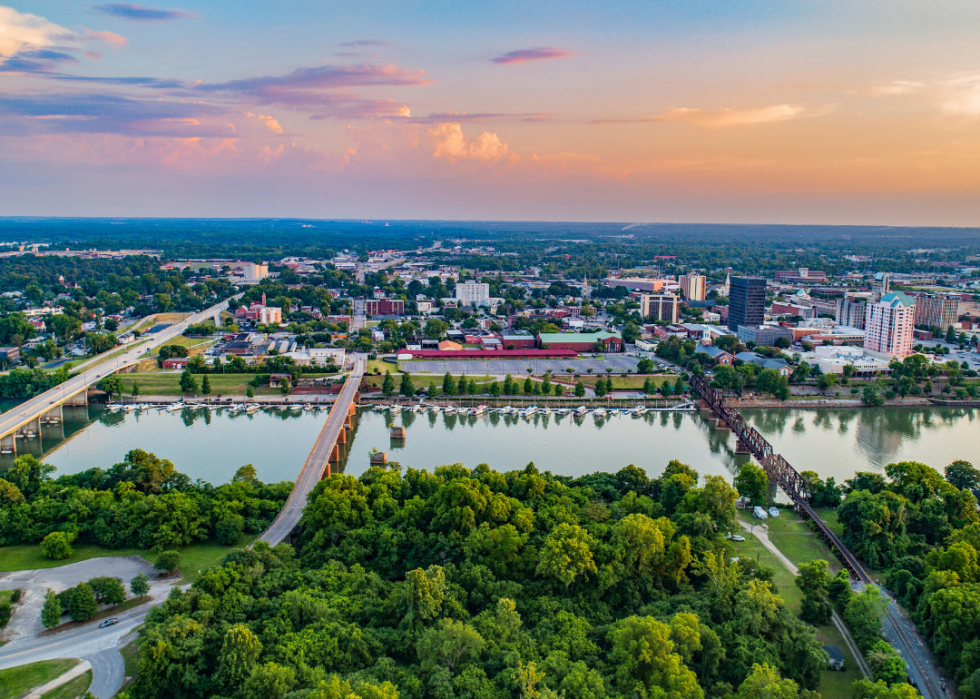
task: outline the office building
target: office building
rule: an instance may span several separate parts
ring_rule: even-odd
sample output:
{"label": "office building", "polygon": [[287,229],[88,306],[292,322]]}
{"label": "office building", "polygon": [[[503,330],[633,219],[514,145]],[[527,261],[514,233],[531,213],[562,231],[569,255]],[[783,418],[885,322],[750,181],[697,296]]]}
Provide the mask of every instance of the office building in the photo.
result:
{"label": "office building", "polygon": [[809,270],[808,268],[800,268],[796,270],[784,271],[779,271],[775,272],[775,281],[779,282],[798,283],[822,283],[828,280],[826,272],[822,271]]}
{"label": "office building", "polygon": [[763,325],[758,327],[740,326],[737,331],[737,335],[740,342],[744,344],[752,343],[756,346],[765,346],[770,347],[775,346],[776,339],[781,337],[786,339],[791,345],[794,340],[794,333],[792,328],[786,328],[778,326]]}
{"label": "office building", "polygon": [[890,277],[888,273],[884,272],[879,272],[874,275],[872,282],[872,302],[876,303],[886,294],[890,292]]}
{"label": "office building", "polygon": [[480,306],[484,306],[489,304],[490,295],[488,283],[481,283],[473,281],[466,281],[456,285],[455,292],[455,297],[461,306],[468,307],[473,305]]}
{"label": "office building", "polygon": [[372,316],[388,316],[395,315],[399,316],[404,315],[404,301],[400,299],[390,299],[385,298],[381,299],[367,299],[364,301],[366,314]]}
{"label": "office building", "polygon": [[847,326],[860,329],[864,329],[865,325],[865,319],[867,308],[867,299],[848,296],[837,301],[837,306],[835,316],[835,320],[838,325]]}
{"label": "office building", "polygon": [[766,279],[759,277],[730,277],[730,285],[728,319],[727,324],[731,330],[736,331],[741,326],[757,327],[763,324],[765,317],[766,289]]}
{"label": "office building", "polygon": [[244,280],[247,283],[257,283],[268,277],[268,266],[266,265],[251,263],[245,265],[243,272]]}
{"label": "office building", "polygon": [[958,312],[959,300],[945,295],[920,295],[915,300],[915,326],[937,327],[944,332],[952,325],[958,321]]}
{"label": "office building", "polygon": [[704,300],[705,296],[706,276],[695,274],[689,274],[687,275],[680,275],[679,280],[680,288],[686,301],[700,301]]}
{"label": "office building", "polygon": [[625,278],[609,278],[604,280],[606,285],[612,288],[619,287],[624,287],[632,291],[643,291],[651,293],[659,292],[666,284],[666,280],[658,278],[656,279],[631,277]]}
{"label": "office building", "polygon": [[645,294],[641,295],[640,304],[640,314],[644,320],[652,316],[657,320],[664,321],[672,324],[677,322],[678,316],[679,298],[675,294],[668,292],[660,294]]}
{"label": "office building", "polygon": [[877,303],[867,305],[864,348],[874,356],[885,356],[902,359],[912,353],[915,312],[915,300],[901,292],[887,292]]}

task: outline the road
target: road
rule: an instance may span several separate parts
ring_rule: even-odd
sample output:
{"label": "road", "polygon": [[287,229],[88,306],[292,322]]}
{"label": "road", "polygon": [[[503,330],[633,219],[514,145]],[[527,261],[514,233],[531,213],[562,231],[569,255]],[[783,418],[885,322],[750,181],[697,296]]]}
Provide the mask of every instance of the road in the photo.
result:
{"label": "road", "polygon": [[367,359],[362,355],[353,355],[354,369],[347,379],[314,445],[305,462],[285,505],[271,525],[259,538],[273,546],[283,541],[296,526],[307,502],[307,496],[321,479],[323,473],[346,417],[349,405],[351,405],[367,366]]}
{"label": "road", "polygon": [[[25,402],[0,416],[0,435],[6,435],[37,418],[49,409],[63,402],[66,398],[83,390],[100,379],[134,363],[144,356],[149,351],[180,335],[187,326],[213,317],[215,313],[227,309],[228,302],[224,301],[173,325],[153,335],[151,339],[132,349],[82,372],[56,387]],[[86,365],[99,361],[99,356],[82,365],[83,370]],[[109,352],[119,351],[114,349]]]}

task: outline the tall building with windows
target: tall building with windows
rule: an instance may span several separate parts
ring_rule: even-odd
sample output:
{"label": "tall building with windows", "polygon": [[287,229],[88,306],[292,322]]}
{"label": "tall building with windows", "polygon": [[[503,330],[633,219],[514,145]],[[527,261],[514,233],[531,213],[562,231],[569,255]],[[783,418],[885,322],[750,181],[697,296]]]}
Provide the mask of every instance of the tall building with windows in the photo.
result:
{"label": "tall building with windows", "polygon": [[455,297],[460,304],[467,307],[473,305],[481,306],[489,303],[489,284],[472,281],[467,281],[462,283],[457,284],[455,290]]}
{"label": "tall building with windows", "polygon": [[837,300],[837,306],[835,316],[836,324],[846,326],[864,330],[865,325],[867,306],[867,299],[849,296]]}
{"label": "tall building with windows", "polygon": [[670,292],[665,292],[660,294],[642,294],[640,300],[640,310],[641,316],[645,319],[652,316],[658,320],[674,324],[678,321],[679,297]]}
{"label": "tall building with windows", "polygon": [[868,305],[866,314],[864,347],[869,353],[902,359],[912,353],[915,318],[915,300],[901,292],[889,292],[884,294],[878,302]]}
{"label": "tall building with windows", "polygon": [[679,276],[679,284],[685,299],[691,301],[699,301],[704,300],[705,294],[706,276],[695,274],[689,274]]}
{"label": "tall building with windows", "polygon": [[729,305],[727,327],[735,332],[741,326],[759,327],[763,324],[765,317],[766,289],[766,279],[761,277],[730,277]]}
{"label": "tall building with windows", "polygon": [[958,320],[958,313],[959,301],[944,295],[924,295],[915,298],[915,325],[920,326],[938,327],[943,333]]}

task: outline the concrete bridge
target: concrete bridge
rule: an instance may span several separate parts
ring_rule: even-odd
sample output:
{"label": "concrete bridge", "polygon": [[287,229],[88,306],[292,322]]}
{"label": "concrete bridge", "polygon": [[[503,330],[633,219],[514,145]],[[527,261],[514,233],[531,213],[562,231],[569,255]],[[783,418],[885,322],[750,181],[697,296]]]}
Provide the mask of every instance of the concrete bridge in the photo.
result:
{"label": "concrete bridge", "polygon": [[[17,440],[38,438],[42,425],[57,424],[63,421],[63,406],[87,406],[87,392],[89,388],[103,378],[135,364],[144,359],[155,349],[183,333],[188,325],[199,323],[211,318],[218,318],[221,312],[227,308],[228,302],[224,301],[151,335],[149,341],[145,341],[107,360],[103,354],[78,366],[80,373],[61,384],[0,415],[0,453],[17,454]],[[121,350],[109,350],[110,355]]]}
{"label": "concrete bridge", "polygon": [[340,461],[342,446],[348,443],[353,427],[352,419],[356,414],[356,402],[359,395],[359,386],[367,365],[367,359],[362,355],[352,355],[354,366],[330,412],[283,508],[274,521],[258,539],[274,546],[287,539],[297,526],[309,494],[319,481],[332,475],[331,464]]}

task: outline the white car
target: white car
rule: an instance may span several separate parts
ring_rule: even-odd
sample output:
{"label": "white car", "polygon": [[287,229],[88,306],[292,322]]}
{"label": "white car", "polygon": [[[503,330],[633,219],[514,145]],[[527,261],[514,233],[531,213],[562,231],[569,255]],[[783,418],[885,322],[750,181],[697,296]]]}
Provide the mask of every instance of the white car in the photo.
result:
{"label": "white car", "polygon": [[745,537],[741,535],[732,535],[732,540],[736,542],[743,542],[745,541]]}

